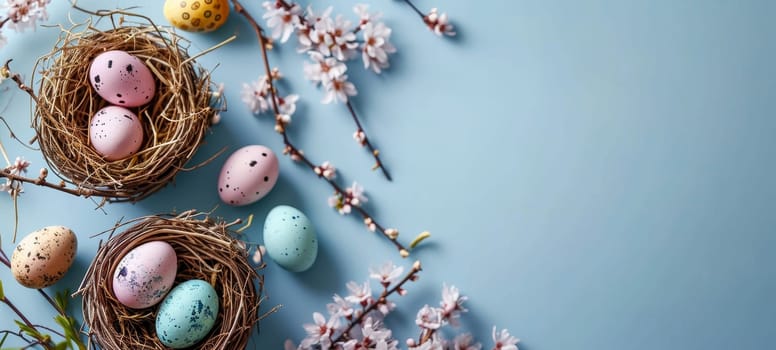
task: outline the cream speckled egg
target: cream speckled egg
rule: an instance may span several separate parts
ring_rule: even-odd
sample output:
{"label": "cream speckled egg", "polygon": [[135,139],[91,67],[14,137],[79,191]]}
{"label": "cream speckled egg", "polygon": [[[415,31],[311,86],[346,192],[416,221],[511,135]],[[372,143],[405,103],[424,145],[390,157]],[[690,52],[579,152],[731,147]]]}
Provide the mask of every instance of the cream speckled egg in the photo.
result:
{"label": "cream speckled egg", "polygon": [[218,184],[219,196],[224,203],[236,206],[248,205],[259,200],[269,193],[278,179],[279,167],[277,156],[268,148],[260,145],[250,145],[237,150],[225,162],[219,175]]}
{"label": "cream speckled egg", "polygon": [[98,111],[92,119],[89,127],[90,141],[95,150],[107,160],[112,161],[126,158],[136,153],[142,145],[143,139],[143,129],[137,116],[131,111],[119,106],[108,106]]}
{"label": "cream speckled egg", "polygon": [[139,309],[150,307],[161,301],[170,290],[174,282],[177,272],[177,256],[172,246],[168,243],[160,241],[151,241],[138,246],[131,250],[123,257],[114,271],[112,283],[114,294],[120,303],[130,308]]}
{"label": "cream speckled egg", "polygon": [[63,277],[72,264],[76,254],[77,246],[77,239],[72,230],[62,226],[49,226],[33,232],[28,235],[21,240],[14,251],[11,258],[11,268],[14,278],[24,287],[39,289],[53,285]]}
{"label": "cream speckled egg", "polygon": [[164,14],[167,20],[175,27],[183,30],[195,32],[207,32],[214,31],[226,22],[229,14],[229,4],[228,0],[167,0],[164,5]]}
{"label": "cream speckled egg", "polygon": [[149,68],[139,58],[124,51],[112,50],[100,54],[91,62],[89,77],[93,87],[101,97],[112,104],[127,107],[135,107],[143,105],[151,101],[155,93],[155,80]]}

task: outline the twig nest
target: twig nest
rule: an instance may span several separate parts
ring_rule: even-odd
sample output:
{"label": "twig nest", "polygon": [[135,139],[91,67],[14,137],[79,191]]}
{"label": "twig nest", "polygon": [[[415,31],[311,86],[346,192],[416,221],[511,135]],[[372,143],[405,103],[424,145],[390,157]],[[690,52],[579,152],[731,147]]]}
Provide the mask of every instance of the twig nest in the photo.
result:
{"label": "twig nest", "polygon": [[[117,21],[114,14],[104,14],[110,18],[114,28],[102,32],[89,23],[63,30],[52,51],[39,59],[33,79],[38,84],[37,103],[32,122],[42,152],[50,167],[64,180],[81,189],[83,194],[103,197],[109,201],[139,201],[168,184],[195,154],[223,100],[213,96],[209,72],[197,65],[187,52],[188,42],[173,32],[155,25],[149,21],[144,25],[124,25],[124,14]],[[120,159],[100,153],[90,139],[90,121],[95,114],[111,103],[99,96],[90,81],[90,65],[99,55],[111,51],[123,51],[139,59],[150,71],[155,82],[155,94],[148,103],[130,108],[140,121],[144,137],[139,148],[128,157]]]}
{"label": "twig nest", "polygon": [[233,237],[235,233],[229,229],[234,224],[211,220],[206,214],[190,211],[177,216],[148,216],[118,225],[111,231],[111,235],[118,229],[128,226],[124,231],[102,242],[85,276],[77,294],[82,295],[83,317],[91,342],[103,349],[167,349],[156,335],[156,319],[161,307],[157,306],[137,310],[126,307],[114,295],[112,286],[113,274],[123,257],[138,246],[157,241],[169,243],[175,251],[178,261],[178,267],[174,285],[178,286],[187,281],[198,280],[205,281],[213,287],[221,303],[211,332],[190,349],[243,349],[259,320],[260,297],[263,286],[263,276],[258,274],[257,269],[248,262],[248,254],[244,245]]}

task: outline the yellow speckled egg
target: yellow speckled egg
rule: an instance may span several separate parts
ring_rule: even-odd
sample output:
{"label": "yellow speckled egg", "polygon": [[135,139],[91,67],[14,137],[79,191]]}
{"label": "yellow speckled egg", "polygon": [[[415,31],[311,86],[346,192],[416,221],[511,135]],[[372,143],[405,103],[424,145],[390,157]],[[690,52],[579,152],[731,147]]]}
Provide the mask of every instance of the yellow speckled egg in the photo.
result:
{"label": "yellow speckled egg", "polygon": [[175,27],[183,30],[195,32],[205,32],[214,31],[226,22],[229,14],[229,4],[228,0],[166,0],[164,7],[164,14],[167,20]]}
{"label": "yellow speckled egg", "polygon": [[77,239],[72,230],[62,226],[50,226],[31,233],[22,239],[13,252],[11,259],[11,268],[14,278],[24,287],[39,289],[53,285],[63,277],[73,262],[77,248]]}

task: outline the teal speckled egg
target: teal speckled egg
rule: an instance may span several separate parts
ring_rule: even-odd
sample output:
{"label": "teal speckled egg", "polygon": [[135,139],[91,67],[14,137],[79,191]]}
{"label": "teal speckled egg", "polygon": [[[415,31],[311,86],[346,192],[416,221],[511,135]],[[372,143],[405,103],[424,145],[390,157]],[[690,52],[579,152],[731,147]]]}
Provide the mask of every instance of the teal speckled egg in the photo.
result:
{"label": "teal speckled egg", "polygon": [[316,234],[312,224],[305,214],[295,208],[285,205],[280,205],[272,209],[267,216],[264,225],[263,235],[265,247],[271,259],[287,270],[299,272],[309,269],[317,258],[318,246]]}
{"label": "teal speckled egg", "polygon": [[215,324],[219,309],[219,300],[215,289],[209,284],[202,280],[190,280],[180,284],[171,290],[160,305],[156,318],[156,328],[157,336],[165,346],[176,349],[187,348],[201,341],[210,331]]}

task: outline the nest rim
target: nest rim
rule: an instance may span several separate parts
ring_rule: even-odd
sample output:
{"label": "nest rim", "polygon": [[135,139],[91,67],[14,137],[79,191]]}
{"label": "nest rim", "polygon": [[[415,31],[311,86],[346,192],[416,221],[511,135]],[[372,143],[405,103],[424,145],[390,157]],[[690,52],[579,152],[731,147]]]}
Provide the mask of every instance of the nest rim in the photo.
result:
{"label": "nest rim", "polygon": [[[86,273],[79,289],[74,295],[82,295],[82,306],[85,331],[90,341],[90,349],[93,343],[104,349],[129,348],[147,350],[158,350],[167,349],[156,336],[155,321],[161,301],[155,305],[145,309],[131,309],[121,304],[113,294],[112,287],[113,274],[121,259],[131,250],[142,244],[153,241],[164,241],[173,246],[178,257],[178,271],[172,288],[187,280],[200,279],[213,285],[219,297],[219,312],[214,326],[206,337],[188,349],[228,349],[245,347],[260,320],[259,309],[261,305],[264,280],[259,271],[265,267],[263,263],[257,266],[251,265],[245,245],[234,237],[237,233],[230,228],[240,220],[229,223],[213,220],[207,214],[191,210],[176,216],[167,214],[146,216],[117,225],[111,230],[109,239],[101,243]],[[120,228],[125,228],[121,233],[113,235]]]}
{"label": "nest rim", "polygon": [[[225,107],[224,95],[213,93],[217,88],[211,80],[210,72],[198,65],[188,52],[190,42],[169,28],[157,26],[148,18],[138,15],[144,22],[129,22],[123,19],[133,14],[121,13],[121,20],[116,23],[112,13],[98,16],[111,18],[113,24],[110,29],[101,30],[92,25],[91,20],[68,29],[62,28],[59,38],[51,52],[39,58],[33,71],[32,82],[38,86],[32,123],[37,142],[48,166],[61,180],[74,186],[85,196],[101,197],[108,202],[138,202],[171,183],[181,170],[191,170],[185,166],[194,156],[210,127],[214,115]],[[98,110],[110,104],[98,95],[89,82],[89,64],[97,54],[110,50],[121,50],[137,56],[148,66],[155,78],[156,94],[149,104],[131,109],[140,118],[145,135],[143,144],[136,154],[122,160],[106,161],[90,144],[89,123]]]}

